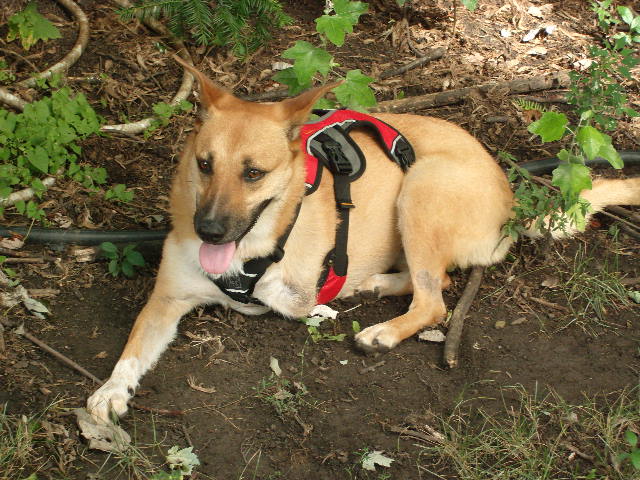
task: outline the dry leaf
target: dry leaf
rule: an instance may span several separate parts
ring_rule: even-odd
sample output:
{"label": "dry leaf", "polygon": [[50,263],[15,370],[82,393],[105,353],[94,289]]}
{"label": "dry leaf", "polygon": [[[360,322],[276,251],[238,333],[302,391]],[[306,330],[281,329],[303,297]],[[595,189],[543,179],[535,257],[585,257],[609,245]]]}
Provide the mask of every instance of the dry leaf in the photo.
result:
{"label": "dry leaf", "polygon": [[420,333],[418,336],[419,339],[425,341],[440,343],[444,342],[446,338],[444,334],[440,330],[434,329],[432,330],[426,330]]}
{"label": "dry leaf", "polygon": [[106,351],[102,351],[95,355],[94,358],[99,359],[103,359],[107,357],[108,355]]}
{"label": "dry leaf", "polygon": [[105,424],[98,423],[96,419],[83,408],[74,410],[82,436],[89,440],[89,448],[109,452],[122,452],[130,445],[131,439],[127,432],[118,426],[110,422]]}

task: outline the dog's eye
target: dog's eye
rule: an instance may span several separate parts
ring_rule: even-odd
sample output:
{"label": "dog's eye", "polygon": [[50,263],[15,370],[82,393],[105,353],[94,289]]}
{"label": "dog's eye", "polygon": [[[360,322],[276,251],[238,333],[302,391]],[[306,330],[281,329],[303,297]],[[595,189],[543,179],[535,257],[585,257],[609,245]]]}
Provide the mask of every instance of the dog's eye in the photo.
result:
{"label": "dog's eye", "polygon": [[210,159],[206,158],[198,158],[197,161],[198,167],[201,172],[205,174],[211,174],[212,172],[212,163]]}
{"label": "dog's eye", "polygon": [[253,182],[259,180],[264,177],[265,173],[265,172],[259,170],[254,168],[250,168],[252,169],[247,169],[244,173],[244,179],[248,181]]}

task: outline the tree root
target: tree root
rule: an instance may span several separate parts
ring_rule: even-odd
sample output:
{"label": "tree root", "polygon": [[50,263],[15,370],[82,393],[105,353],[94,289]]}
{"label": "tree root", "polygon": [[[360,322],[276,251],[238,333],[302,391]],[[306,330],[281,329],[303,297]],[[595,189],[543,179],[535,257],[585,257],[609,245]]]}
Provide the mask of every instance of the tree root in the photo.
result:
{"label": "tree root", "polygon": [[464,323],[464,319],[476,295],[481,283],[485,267],[475,266],[472,270],[468,281],[464,291],[457,304],[450,319],[444,349],[444,363],[450,368],[454,368],[458,366],[458,352]]}
{"label": "tree root", "polygon": [[380,102],[377,106],[370,109],[371,113],[380,112],[402,113],[458,103],[475,91],[489,94],[494,90],[506,90],[508,94],[524,93],[535,91],[558,88],[564,88],[569,85],[570,80],[567,72],[561,71],[550,75],[516,79],[511,81],[498,83],[494,82],[452,90],[413,97]]}
{"label": "tree root", "polygon": [[78,60],[86,48],[89,38],[89,24],[87,16],[81,8],[72,0],[55,0],[59,3],[72,14],[79,24],[78,35],[74,46],[63,59],[48,69],[28,79],[18,82],[17,86],[26,87],[33,87],[36,83],[37,79],[48,78],[57,73],[64,73]]}
{"label": "tree root", "polygon": [[[136,122],[113,125],[104,125],[100,131],[112,133],[139,134],[151,126],[156,117],[152,116]],[[182,41],[176,39],[173,35],[165,26],[155,19],[147,18],[142,22],[153,30],[172,39],[177,48],[177,54],[188,63],[192,65],[193,61]],[[182,84],[173,98],[169,103],[173,106],[177,105],[188,97],[191,92],[193,86],[194,80],[193,76],[185,70],[183,74]],[[113,0],[114,3],[123,8],[129,8],[133,5],[127,0]]]}
{"label": "tree root", "polygon": [[[19,191],[12,193],[6,198],[0,198],[0,207],[4,207],[13,205],[19,201],[27,201],[31,199],[34,195],[33,189],[29,187]],[[48,188],[52,186],[56,181],[56,177],[50,176],[42,180],[43,185]]]}
{"label": "tree root", "polygon": [[394,69],[386,70],[379,75],[377,80],[382,80],[402,74],[414,68],[416,68],[434,60],[436,60],[442,57],[447,50],[443,47],[439,47],[431,50],[422,56],[413,61]]}

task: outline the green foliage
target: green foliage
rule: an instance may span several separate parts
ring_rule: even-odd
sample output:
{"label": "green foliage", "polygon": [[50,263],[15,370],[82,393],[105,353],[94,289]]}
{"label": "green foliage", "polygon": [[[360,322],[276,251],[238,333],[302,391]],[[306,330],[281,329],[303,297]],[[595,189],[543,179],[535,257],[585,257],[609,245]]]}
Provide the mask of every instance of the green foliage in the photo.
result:
{"label": "green foliage", "polygon": [[[521,185],[516,192],[517,204],[515,208],[517,219],[527,225],[535,221],[540,228],[551,230],[566,228],[566,222],[554,217],[546,226],[537,220],[551,214],[550,208],[560,207],[572,224],[579,229],[584,229],[586,225],[585,217],[591,207],[579,195],[580,191],[591,188],[590,170],[586,165],[586,161],[599,157],[606,159],[616,169],[623,168],[622,159],[612,144],[612,138],[601,130],[615,129],[619,117],[639,115],[628,106],[628,100],[619,79],[632,80],[631,69],[640,62],[626,45],[640,40],[639,36],[632,34],[623,37],[618,34],[611,37],[605,36],[601,46],[590,46],[591,64],[584,73],[570,72],[571,84],[567,102],[574,106],[579,120],[577,125],[572,125],[566,115],[552,111],[545,112],[540,119],[530,124],[527,131],[539,136],[544,143],[565,139],[569,145],[557,154],[560,164],[553,172],[552,184],[560,189],[560,199],[551,201],[540,201],[541,190],[530,182]],[[601,26],[606,34],[612,25],[620,23],[612,9],[610,0],[591,4]],[[617,12],[630,27],[640,28],[640,17],[636,17],[625,7],[618,7]],[[505,228],[505,233],[516,237],[519,229],[510,222]],[[549,190],[551,197],[556,196]]]}
{"label": "green foliage", "polygon": [[14,81],[15,77],[8,68],[7,64],[4,60],[0,60],[0,84],[6,84]]}
{"label": "green foliage", "polygon": [[292,23],[292,19],[284,13],[279,0],[218,0],[212,8],[208,0],[142,0],[135,3],[133,7],[120,10],[120,14],[124,19],[139,18],[168,18],[168,28],[178,37],[184,37],[189,33],[199,45],[230,46],[233,52],[242,58],[252,53],[270,40],[272,30]]}
{"label": "green foliage", "polygon": [[105,192],[105,199],[110,200],[126,203],[130,202],[134,198],[134,193],[126,188],[126,185],[122,184],[117,184]]}
{"label": "green foliage", "polygon": [[154,119],[149,127],[145,130],[144,135],[147,139],[150,135],[161,127],[168,125],[170,119],[173,115],[188,112],[193,108],[193,104],[187,100],[183,100],[176,105],[172,105],[165,102],[160,102],[153,105],[152,109],[154,113]]}
{"label": "green foliage", "polygon": [[477,6],[478,0],[461,0],[461,2],[467,9],[474,12]]}
{"label": "green foliage", "polygon": [[314,316],[315,317],[302,318],[299,320],[307,326],[307,330],[313,342],[316,343],[322,341],[335,341],[340,342],[344,340],[347,334],[331,334],[319,331],[321,324],[327,320],[327,318]]}
{"label": "green foliage", "polygon": [[624,435],[625,441],[631,450],[627,453],[623,453],[618,456],[618,460],[621,462],[629,460],[636,471],[640,471],[640,449],[638,443],[638,435],[631,430],[627,430]]}
{"label": "green foliage", "polygon": [[263,378],[255,389],[257,397],[265,403],[273,407],[278,415],[282,417],[286,415],[297,415],[300,409],[305,404],[309,403],[304,399],[308,394],[308,389],[303,383],[295,381],[293,382],[285,378],[272,374],[267,378]]}
{"label": "green foliage", "polygon": [[116,277],[122,274],[129,278],[134,277],[136,269],[145,266],[146,263],[141,253],[135,250],[136,244],[128,244],[120,251],[117,246],[110,242],[103,242],[100,246],[103,255],[109,260],[108,269],[112,276]]}
{"label": "green foliage", "polygon": [[[273,79],[288,86],[290,94],[295,95],[312,86],[314,80],[319,73],[325,82],[334,67],[339,65],[334,62],[333,56],[325,48],[327,41],[339,47],[343,45],[347,33],[351,33],[358,22],[361,15],[367,12],[369,6],[364,2],[344,0],[335,0],[333,4],[333,10],[325,11],[324,15],[316,19],[316,30],[320,34],[321,46],[315,46],[305,41],[297,41],[294,46],[288,49],[283,53],[283,57],[294,61],[294,66],[278,72]],[[338,100],[343,106],[358,110],[363,110],[376,104],[375,96],[369,85],[374,79],[365,75],[359,70],[350,70],[347,74],[342,84],[333,90]],[[336,103],[322,98],[315,108],[335,108]]]}
{"label": "green foliage", "polygon": [[[98,132],[102,120],[91,107],[83,94],[73,95],[68,86],[53,92],[50,96],[25,106],[24,111],[18,114],[2,109],[0,111],[0,198],[7,197],[15,189],[31,187],[34,191],[37,198],[41,198],[46,189],[39,177],[46,175],[64,173],[88,188],[93,189],[106,182],[106,171],[102,168],[96,168],[78,165],[78,158],[81,152],[78,141]],[[19,201],[15,206],[18,212],[34,219],[41,220],[45,215],[34,200],[25,203]]]}
{"label": "green foliage", "polygon": [[37,3],[32,1],[28,3],[24,10],[16,13],[9,18],[8,23],[9,30],[7,36],[7,41],[12,41],[19,38],[24,49],[28,50],[39,41],[46,41],[51,39],[62,38],[59,30],[48,20],[37,11]]}

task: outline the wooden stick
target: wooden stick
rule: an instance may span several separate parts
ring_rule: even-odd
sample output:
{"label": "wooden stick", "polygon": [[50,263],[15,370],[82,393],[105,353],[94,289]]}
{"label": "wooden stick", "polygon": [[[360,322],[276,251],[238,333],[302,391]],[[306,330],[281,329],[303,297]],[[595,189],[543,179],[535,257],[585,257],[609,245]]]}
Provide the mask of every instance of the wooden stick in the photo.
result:
{"label": "wooden stick", "polygon": [[449,327],[444,348],[444,363],[450,368],[455,368],[458,364],[458,352],[464,323],[464,319],[477,293],[483,277],[484,267],[474,266],[472,270],[465,289],[456,306],[449,322]]}
{"label": "wooden stick", "polygon": [[402,74],[414,68],[416,68],[434,60],[441,58],[444,54],[446,50],[444,47],[439,47],[431,50],[419,58],[397,68],[386,70],[379,75],[378,80],[382,80]]}
{"label": "wooden stick", "polygon": [[376,107],[371,108],[369,112],[384,112],[401,113],[452,104],[459,102],[475,91],[488,94],[493,90],[506,90],[508,94],[513,94],[567,87],[571,81],[566,71],[560,71],[550,75],[516,79],[508,82],[493,82],[480,85],[424,95],[380,102]]}

